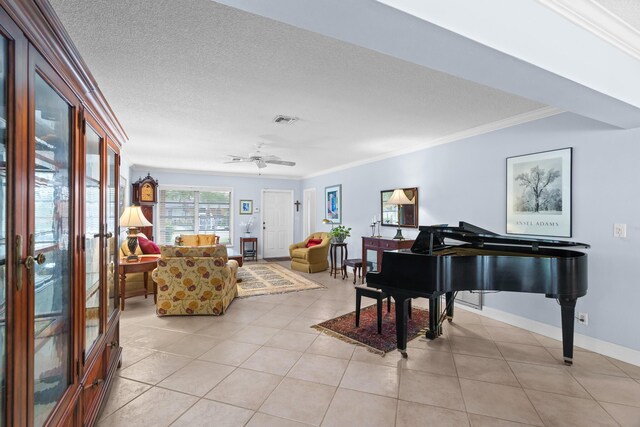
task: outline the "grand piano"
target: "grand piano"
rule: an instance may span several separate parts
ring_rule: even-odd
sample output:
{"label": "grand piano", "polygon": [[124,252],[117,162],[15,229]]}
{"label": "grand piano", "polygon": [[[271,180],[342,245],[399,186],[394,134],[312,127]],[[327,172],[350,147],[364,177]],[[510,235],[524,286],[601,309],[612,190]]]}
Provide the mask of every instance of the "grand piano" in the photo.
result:
{"label": "grand piano", "polygon": [[[500,235],[465,222],[460,222],[456,228],[443,225],[419,227],[420,232],[410,251],[394,251],[384,252],[380,271],[366,274],[367,286],[380,289],[395,299],[397,343],[398,350],[406,357],[408,304],[411,298],[422,297],[429,299],[429,329],[426,333],[426,338],[433,339],[442,334],[442,323],[445,319],[452,320],[455,296],[458,291],[503,291],[537,293],[556,299],[561,308],[561,313],[564,363],[572,365],[575,305],[578,298],[587,294],[587,255],[582,252],[564,248],[590,248],[587,244],[575,242]],[[445,295],[445,307],[441,313],[441,295]]]}

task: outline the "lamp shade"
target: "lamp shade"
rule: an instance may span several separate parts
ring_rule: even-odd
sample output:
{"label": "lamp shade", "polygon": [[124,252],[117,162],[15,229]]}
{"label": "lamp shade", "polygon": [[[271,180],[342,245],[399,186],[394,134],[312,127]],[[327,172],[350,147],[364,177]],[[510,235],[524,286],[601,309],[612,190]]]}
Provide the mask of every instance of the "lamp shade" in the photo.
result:
{"label": "lamp shade", "polygon": [[145,218],[140,206],[128,206],[124,211],[120,219],[120,226],[125,227],[148,227],[153,225]]}
{"label": "lamp shade", "polygon": [[408,199],[403,189],[395,189],[390,198],[388,199],[387,204],[394,205],[405,205],[414,204],[414,202],[413,201]]}
{"label": "lamp shade", "polygon": [[333,224],[333,221],[330,220],[326,218],[322,220],[322,223],[325,224]]}

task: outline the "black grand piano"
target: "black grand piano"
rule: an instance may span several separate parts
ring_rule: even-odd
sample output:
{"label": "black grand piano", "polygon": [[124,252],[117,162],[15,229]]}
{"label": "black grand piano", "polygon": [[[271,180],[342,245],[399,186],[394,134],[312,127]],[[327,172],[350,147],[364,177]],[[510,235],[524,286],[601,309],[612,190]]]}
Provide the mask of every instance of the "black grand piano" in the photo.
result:
{"label": "black grand piano", "polygon": [[[391,251],[383,253],[381,271],[367,273],[367,286],[380,289],[394,297],[396,310],[397,348],[406,357],[408,303],[411,298],[422,297],[429,298],[429,329],[426,334],[427,338],[434,339],[441,334],[444,319],[453,320],[453,305],[457,291],[504,291],[538,293],[557,300],[561,308],[563,347],[564,360],[566,364],[572,364],[573,346],[574,316],[576,300],[587,293],[587,254],[565,248],[590,248],[587,244],[565,241],[499,235],[465,222],[460,222],[456,228],[443,225],[419,227],[420,232],[410,251]],[[445,310],[441,312],[440,299],[445,294]],[[451,240],[465,243],[451,244]]]}

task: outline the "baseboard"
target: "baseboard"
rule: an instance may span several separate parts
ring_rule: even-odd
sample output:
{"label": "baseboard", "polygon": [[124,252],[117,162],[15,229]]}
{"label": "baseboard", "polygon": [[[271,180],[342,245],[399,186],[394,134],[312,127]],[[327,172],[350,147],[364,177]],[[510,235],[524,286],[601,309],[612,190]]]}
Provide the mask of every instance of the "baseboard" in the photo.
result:
{"label": "baseboard", "polygon": [[[562,331],[561,328],[533,320],[500,310],[485,306],[481,310],[455,303],[455,307],[489,318],[499,321],[557,340],[561,340]],[[640,366],[640,351],[632,349],[581,334],[574,333],[574,345],[607,356],[635,365]]]}

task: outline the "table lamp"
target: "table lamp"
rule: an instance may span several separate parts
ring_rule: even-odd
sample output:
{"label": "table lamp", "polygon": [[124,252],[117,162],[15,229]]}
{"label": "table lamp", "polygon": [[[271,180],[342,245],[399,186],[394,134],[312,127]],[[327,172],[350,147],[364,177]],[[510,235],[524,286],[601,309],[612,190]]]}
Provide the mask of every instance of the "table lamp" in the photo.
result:
{"label": "table lamp", "polygon": [[333,231],[334,226],[334,222],[333,221],[326,218],[322,220],[322,223],[325,224],[331,224],[331,228]]}
{"label": "table lamp", "polygon": [[[399,215],[399,207],[402,205],[409,205],[414,204],[413,200],[408,199],[403,189],[395,189],[391,196],[387,202],[388,205],[398,205],[398,213]],[[398,215],[398,227],[397,232],[393,239],[404,240],[400,226],[400,219]]]}
{"label": "table lamp", "polygon": [[124,227],[128,227],[128,240],[127,245],[130,253],[127,257],[128,262],[138,261],[138,257],[135,253],[138,246],[138,227],[148,227],[153,225],[145,217],[140,206],[128,206],[124,211],[120,219],[120,226]]}

